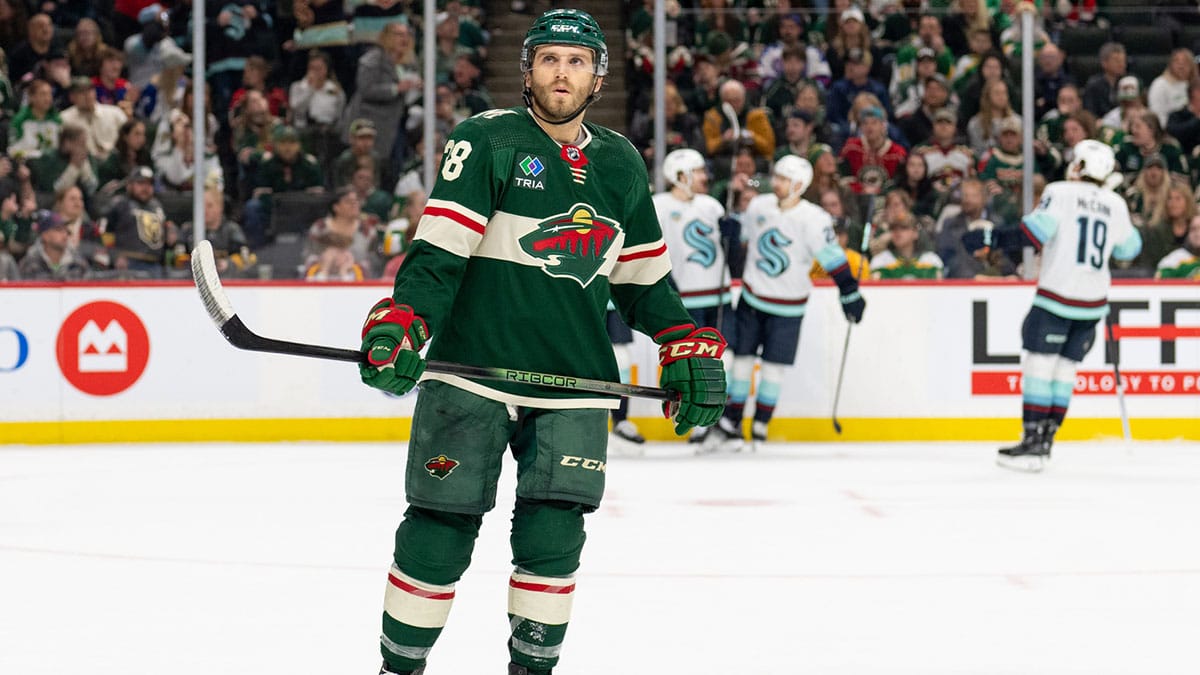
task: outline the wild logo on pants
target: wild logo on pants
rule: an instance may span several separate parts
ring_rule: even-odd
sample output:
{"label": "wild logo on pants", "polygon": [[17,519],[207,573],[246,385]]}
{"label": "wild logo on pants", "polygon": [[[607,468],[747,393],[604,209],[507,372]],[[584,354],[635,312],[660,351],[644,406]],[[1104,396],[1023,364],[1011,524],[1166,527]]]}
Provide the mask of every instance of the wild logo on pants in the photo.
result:
{"label": "wild logo on pants", "polygon": [[424,468],[428,471],[430,475],[440,480],[444,479],[459,466],[459,462],[444,455],[440,455],[430,459],[425,463]]}

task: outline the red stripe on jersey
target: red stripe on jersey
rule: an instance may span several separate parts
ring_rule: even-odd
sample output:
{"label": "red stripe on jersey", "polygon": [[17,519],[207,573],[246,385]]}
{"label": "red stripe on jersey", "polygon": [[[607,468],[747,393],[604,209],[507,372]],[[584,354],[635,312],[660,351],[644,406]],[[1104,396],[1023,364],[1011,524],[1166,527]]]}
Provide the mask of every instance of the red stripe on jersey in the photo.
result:
{"label": "red stripe on jersey", "polygon": [[666,252],[666,247],[665,244],[656,249],[628,254],[620,255],[618,258],[618,262],[626,262],[637,259],[644,258],[655,257],[661,255]]}
{"label": "red stripe on jersey", "polygon": [[446,217],[480,234],[484,234],[485,226],[475,221],[460,213],[444,207],[428,206],[423,210],[423,215],[428,215],[434,217]]}
{"label": "red stripe on jersey", "polygon": [[1020,230],[1022,233],[1035,249],[1035,250],[1040,252],[1044,244],[1023,222],[1020,225]]}
{"label": "red stripe on jersey", "polygon": [[394,586],[408,593],[418,597],[435,600],[452,600],[455,596],[455,591],[445,592],[428,591],[415,586],[406,582],[389,573],[389,582]]}
{"label": "red stripe on jersey", "polygon": [[743,280],[743,287],[745,291],[762,300],[770,303],[782,305],[803,305],[807,303],[808,299],[807,297],[798,300],[790,299],[781,299],[769,297],[763,295],[755,292]]}
{"label": "red stripe on jersey", "polygon": [[1093,301],[1086,301],[1069,299],[1038,287],[1036,294],[1067,306],[1083,308],[1095,308],[1102,307],[1107,304],[1107,298]]}
{"label": "red stripe on jersey", "polygon": [[554,594],[569,594],[573,592],[575,588],[575,584],[563,586],[558,586],[546,584],[538,584],[526,582],[521,582],[510,578],[510,587],[527,591]]}

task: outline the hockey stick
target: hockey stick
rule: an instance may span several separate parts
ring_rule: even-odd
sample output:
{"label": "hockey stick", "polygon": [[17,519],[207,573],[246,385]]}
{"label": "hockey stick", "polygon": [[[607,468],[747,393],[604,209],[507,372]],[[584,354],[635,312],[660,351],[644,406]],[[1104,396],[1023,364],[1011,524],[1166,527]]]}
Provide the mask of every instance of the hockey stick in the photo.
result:
{"label": "hockey stick", "polygon": [[[201,241],[192,253],[192,269],[195,282],[206,310],[225,338],[236,348],[245,350],[360,363],[365,362],[365,351],[293,342],[263,337],[250,330],[235,313],[219,278],[211,245],[208,241]],[[484,367],[426,360],[426,371],[485,380],[518,382],[537,385],[558,390],[641,397],[677,402],[679,394],[673,390],[568,376],[504,368]]]}
{"label": "hockey stick", "polygon": [[[832,421],[835,432],[840,435],[843,428],[837,418],[837,412],[844,376],[848,353],[848,349],[853,323],[848,321],[843,348],[843,352],[839,369],[832,413]],[[861,257],[857,276],[861,279],[863,272],[870,240],[872,226],[870,220],[873,214],[875,195],[871,195],[868,199],[868,207],[867,216],[864,228],[863,239],[860,247]]]}
{"label": "hockey stick", "polygon": [[[732,209],[734,201],[734,192],[732,184],[736,169],[737,154],[740,147],[741,128],[736,112],[730,103],[724,101],[720,107],[734,133],[734,147],[730,162],[730,177],[726,192],[725,217],[732,217]],[[731,282],[729,278],[730,253],[728,243],[722,235],[721,241],[724,264],[722,271],[721,288],[719,292],[719,303],[717,309],[717,330],[723,330],[724,296]]]}
{"label": "hockey stick", "polygon": [[1115,389],[1118,399],[1121,418],[1123,436],[1126,443],[1132,440],[1130,421],[1127,412],[1124,393],[1125,389],[1119,368],[1119,343],[1116,338],[1114,330],[1114,321],[1112,313],[1106,314],[1105,324],[1106,351],[1113,364],[1114,374],[1116,382]]}

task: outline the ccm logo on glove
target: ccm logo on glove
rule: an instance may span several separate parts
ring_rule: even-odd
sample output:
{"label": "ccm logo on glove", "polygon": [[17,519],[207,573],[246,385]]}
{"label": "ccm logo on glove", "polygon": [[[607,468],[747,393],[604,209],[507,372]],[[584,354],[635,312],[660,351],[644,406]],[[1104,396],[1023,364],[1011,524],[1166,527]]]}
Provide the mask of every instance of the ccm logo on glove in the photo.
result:
{"label": "ccm logo on glove", "polygon": [[688,335],[688,337],[662,345],[659,350],[660,364],[665,365],[684,358],[703,357],[718,359],[722,356],[726,346],[725,342]]}

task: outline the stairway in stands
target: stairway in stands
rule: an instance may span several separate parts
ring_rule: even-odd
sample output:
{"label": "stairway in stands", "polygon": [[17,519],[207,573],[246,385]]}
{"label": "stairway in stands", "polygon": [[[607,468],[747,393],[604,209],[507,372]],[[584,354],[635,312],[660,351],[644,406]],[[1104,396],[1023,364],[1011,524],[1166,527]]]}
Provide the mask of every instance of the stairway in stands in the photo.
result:
{"label": "stairway in stands", "polygon": [[[526,32],[534,17],[549,8],[545,0],[534,1],[532,13],[520,14],[511,11],[510,0],[485,0],[486,26],[492,35],[485,66],[485,83],[498,107],[508,107],[521,105],[522,76],[519,69],[520,49]],[[570,6],[586,11],[594,17],[604,31],[609,49],[609,72],[602,90],[602,97],[587,110],[586,120],[626,134],[627,122],[625,115],[627,94],[625,84],[624,18],[622,14],[622,3],[602,0],[575,0]]]}

